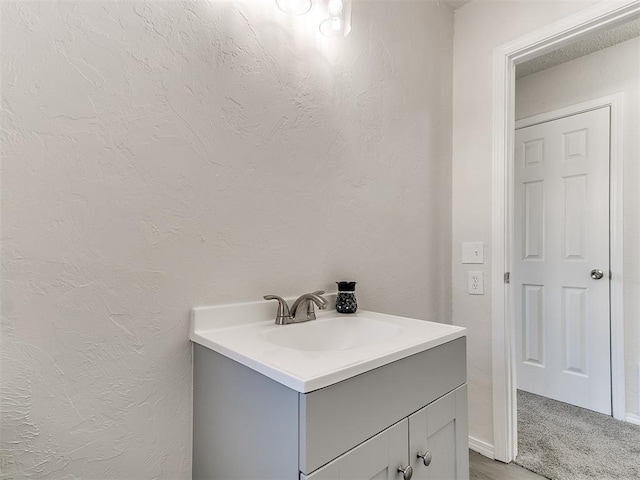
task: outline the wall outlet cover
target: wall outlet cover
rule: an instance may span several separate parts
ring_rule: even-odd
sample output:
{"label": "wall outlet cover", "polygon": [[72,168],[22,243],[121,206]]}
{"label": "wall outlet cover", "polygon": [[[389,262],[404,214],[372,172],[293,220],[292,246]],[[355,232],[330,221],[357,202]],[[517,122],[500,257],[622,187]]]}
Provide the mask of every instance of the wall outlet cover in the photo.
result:
{"label": "wall outlet cover", "polygon": [[484,291],[483,272],[481,271],[468,271],[468,294],[473,295],[484,295]]}

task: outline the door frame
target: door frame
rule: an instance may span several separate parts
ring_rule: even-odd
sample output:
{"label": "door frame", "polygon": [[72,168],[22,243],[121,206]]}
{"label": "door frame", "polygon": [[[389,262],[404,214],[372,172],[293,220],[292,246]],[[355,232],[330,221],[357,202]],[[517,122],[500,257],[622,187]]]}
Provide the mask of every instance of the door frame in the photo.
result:
{"label": "door frame", "polygon": [[[610,107],[609,177],[610,194],[609,199],[609,241],[610,301],[609,316],[610,334],[611,404],[613,417],[620,420],[626,420],[625,395],[623,293],[623,164],[622,157],[623,107],[624,93],[617,93],[525,118],[515,121],[514,129],[519,129],[587,112],[606,107]],[[511,172],[509,188],[515,188],[512,170]],[[512,210],[514,216],[508,219],[512,226],[515,219],[515,211]],[[515,316],[510,318],[515,332]],[[514,353],[518,350],[514,342]]]}
{"label": "door frame", "polygon": [[[516,65],[558,48],[597,31],[625,22],[640,15],[640,0],[618,2],[601,2],[576,14],[549,25],[494,49],[493,68],[492,177],[492,247],[491,273],[492,303],[492,367],[493,401],[494,458],[504,462],[512,462],[517,454],[517,438],[514,315],[512,292],[503,277],[513,264],[513,171],[515,120],[515,75]],[[615,418],[625,418],[624,394],[619,388],[624,389],[624,364],[619,347],[623,340],[622,327],[622,270],[616,271],[611,281],[612,349],[615,341],[616,354],[612,356],[612,367],[617,369],[611,374],[616,387],[612,389],[613,400],[612,407]],[[610,222],[620,229],[622,223],[622,182],[621,135],[619,130],[611,143],[612,163],[615,151],[617,172],[611,172]],[[611,258],[611,270],[620,268],[622,263],[622,234],[616,229],[611,230],[611,250],[616,256]],[[614,120],[619,129],[622,109],[618,103],[612,116],[612,133]],[[614,332],[613,318],[617,320]]]}

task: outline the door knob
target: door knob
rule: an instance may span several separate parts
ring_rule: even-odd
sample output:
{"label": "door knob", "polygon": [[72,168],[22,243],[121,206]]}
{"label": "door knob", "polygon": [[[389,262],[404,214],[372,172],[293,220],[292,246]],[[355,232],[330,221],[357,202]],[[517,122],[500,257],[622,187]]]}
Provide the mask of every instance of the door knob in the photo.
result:
{"label": "door knob", "polygon": [[602,278],[603,278],[604,274],[602,270],[598,269],[592,269],[590,273],[592,279],[598,280]]}
{"label": "door knob", "polygon": [[432,456],[431,452],[427,451],[423,454],[419,452],[418,451],[417,456],[418,458],[422,459],[424,466],[428,467],[430,464],[432,460]]}
{"label": "door knob", "polygon": [[398,467],[398,472],[402,473],[403,475],[403,479],[405,480],[409,480],[412,478],[413,470],[410,464],[406,468]]}

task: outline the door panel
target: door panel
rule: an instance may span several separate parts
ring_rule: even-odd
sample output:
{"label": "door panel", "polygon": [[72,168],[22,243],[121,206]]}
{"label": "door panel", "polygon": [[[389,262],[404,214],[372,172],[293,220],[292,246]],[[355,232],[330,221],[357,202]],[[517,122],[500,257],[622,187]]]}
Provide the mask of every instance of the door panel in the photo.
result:
{"label": "door panel", "polygon": [[565,343],[564,348],[565,355],[564,362],[564,370],[569,373],[588,375],[587,308],[587,288],[577,288],[563,287],[563,326],[564,328],[563,335]]}
{"label": "door panel", "polygon": [[524,307],[523,312],[524,344],[523,361],[532,365],[544,366],[544,361],[545,355],[544,351],[545,343],[543,318],[544,306],[544,286],[540,285],[531,285],[523,284],[523,297]]}
{"label": "door panel", "polygon": [[[513,280],[516,318],[517,377],[518,388],[530,392],[604,413],[611,414],[609,282],[609,106],[517,130],[515,138],[515,220],[514,231],[515,251]],[[595,281],[589,274],[592,269],[604,270],[604,278]]]}
{"label": "door panel", "polygon": [[569,177],[563,179],[564,199],[564,248],[563,255],[565,260],[585,260],[587,256],[586,248],[587,244],[586,234],[587,232],[587,213],[586,208],[588,204],[587,191],[587,175],[578,175]]}
{"label": "door panel", "polygon": [[543,213],[544,185],[542,181],[524,182],[525,209],[524,242],[524,258],[528,260],[544,260],[544,217]]}
{"label": "door panel", "polygon": [[[409,417],[409,455],[413,469],[413,480],[465,480],[469,479],[468,462],[468,433],[466,429],[467,408],[466,385],[448,394],[420,410]],[[430,465],[425,466],[422,459],[416,456],[428,452],[432,455]]]}

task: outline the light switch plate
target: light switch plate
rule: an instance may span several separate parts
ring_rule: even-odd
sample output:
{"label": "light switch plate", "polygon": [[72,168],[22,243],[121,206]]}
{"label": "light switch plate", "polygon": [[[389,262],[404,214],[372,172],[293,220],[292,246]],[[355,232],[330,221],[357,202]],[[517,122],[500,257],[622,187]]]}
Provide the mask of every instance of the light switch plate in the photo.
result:
{"label": "light switch plate", "polygon": [[484,295],[484,291],[483,272],[481,271],[468,271],[468,294],[473,295]]}
{"label": "light switch plate", "polygon": [[462,256],[461,254],[463,264],[484,264],[483,251],[484,246],[483,242],[462,242]]}

